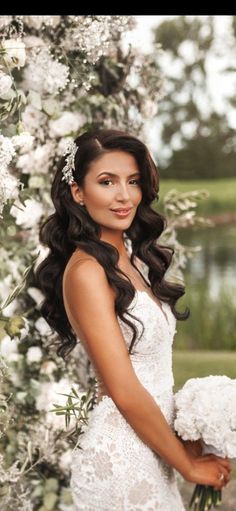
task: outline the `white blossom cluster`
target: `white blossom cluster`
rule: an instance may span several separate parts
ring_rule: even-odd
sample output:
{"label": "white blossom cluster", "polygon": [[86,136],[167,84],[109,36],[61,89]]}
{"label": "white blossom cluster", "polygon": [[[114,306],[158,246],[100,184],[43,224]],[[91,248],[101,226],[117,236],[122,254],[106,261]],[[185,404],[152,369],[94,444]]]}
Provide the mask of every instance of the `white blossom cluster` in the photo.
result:
{"label": "white blossom cluster", "polygon": [[174,424],[175,429],[180,437],[184,440],[194,440],[202,439],[204,443],[208,448],[208,452],[219,453],[222,457],[236,458],[236,379],[232,379],[226,376],[215,376],[211,375],[207,377],[189,379],[184,385],[175,395],[176,418]]}
{"label": "white blossom cluster", "polygon": [[56,94],[65,88],[68,82],[69,67],[57,61],[50,53],[49,49],[45,47],[41,47],[39,51],[32,55],[29,60],[28,64],[24,71],[24,86],[26,90],[31,90],[36,91],[42,94]]}
{"label": "white blossom cluster", "polygon": [[18,196],[18,181],[15,177],[10,174],[8,170],[8,166],[15,155],[15,149],[13,144],[9,138],[2,135],[0,135],[0,219],[2,216],[3,207],[9,198]]}
{"label": "white blossom cluster", "polygon": [[36,16],[23,16],[23,20],[26,25],[31,28],[33,28],[37,30],[40,30],[42,26],[43,25],[55,28],[57,27],[61,20],[61,17],[57,15],[53,16],[45,15],[38,15]]}
{"label": "white blossom cluster", "polygon": [[103,16],[99,15],[97,16],[77,16],[75,21],[77,22],[75,27],[67,30],[63,45],[66,50],[78,50],[85,53],[88,60],[93,64],[104,54],[105,56],[113,43],[112,36],[116,30],[121,33],[130,28],[132,24],[130,17],[126,16]]}

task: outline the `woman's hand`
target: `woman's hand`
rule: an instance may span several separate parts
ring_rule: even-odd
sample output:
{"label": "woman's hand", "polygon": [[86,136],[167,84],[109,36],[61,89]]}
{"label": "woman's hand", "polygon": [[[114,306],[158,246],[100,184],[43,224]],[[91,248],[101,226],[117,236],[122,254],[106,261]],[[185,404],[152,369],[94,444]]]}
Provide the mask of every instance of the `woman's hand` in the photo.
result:
{"label": "woman's hand", "polygon": [[199,484],[207,485],[212,486],[217,490],[221,489],[229,482],[231,475],[232,470],[232,466],[228,458],[222,458],[213,454],[198,456],[189,453],[191,460],[191,464],[192,466],[188,474],[182,474],[187,481]]}

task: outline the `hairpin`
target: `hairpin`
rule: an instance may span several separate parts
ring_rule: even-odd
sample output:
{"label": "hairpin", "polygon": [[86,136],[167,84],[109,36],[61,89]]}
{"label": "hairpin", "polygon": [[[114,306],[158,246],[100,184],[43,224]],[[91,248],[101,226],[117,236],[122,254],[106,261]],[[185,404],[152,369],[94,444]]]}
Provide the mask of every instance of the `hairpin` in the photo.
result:
{"label": "hairpin", "polygon": [[67,184],[71,185],[75,180],[73,174],[74,169],[75,171],[75,157],[78,147],[74,141],[70,141],[63,155],[64,156],[68,155],[65,159],[66,163],[62,170],[63,178],[62,176],[62,181],[65,180]]}

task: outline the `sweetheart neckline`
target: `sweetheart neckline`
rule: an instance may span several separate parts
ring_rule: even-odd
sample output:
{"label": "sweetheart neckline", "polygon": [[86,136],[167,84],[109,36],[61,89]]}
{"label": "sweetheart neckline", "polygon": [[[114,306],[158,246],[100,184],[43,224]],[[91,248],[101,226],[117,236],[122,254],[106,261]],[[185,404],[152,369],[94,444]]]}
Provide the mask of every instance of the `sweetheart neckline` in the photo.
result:
{"label": "sweetheart neckline", "polygon": [[[135,289],[135,293],[136,295],[140,294],[144,294],[145,295],[157,306],[160,311],[160,312],[163,316],[168,326],[169,328],[170,326],[170,324],[168,320],[167,315],[162,308],[162,305],[161,306],[153,299],[152,298],[147,291],[143,290]],[[164,304],[167,302],[163,302],[161,299],[160,302],[162,304]]]}

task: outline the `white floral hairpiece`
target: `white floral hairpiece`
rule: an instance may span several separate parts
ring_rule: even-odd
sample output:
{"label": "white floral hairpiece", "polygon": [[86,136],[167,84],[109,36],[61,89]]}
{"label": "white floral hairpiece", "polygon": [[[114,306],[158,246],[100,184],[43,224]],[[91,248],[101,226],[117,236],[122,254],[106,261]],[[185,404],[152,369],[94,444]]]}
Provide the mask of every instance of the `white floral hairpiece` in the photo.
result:
{"label": "white floral hairpiece", "polygon": [[66,163],[62,170],[63,178],[62,176],[62,181],[65,180],[67,184],[71,185],[75,180],[73,174],[74,169],[75,171],[75,157],[78,147],[74,141],[70,141],[72,142],[69,142],[67,147],[66,150],[63,155],[65,156],[67,155],[66,159],[65,157]]}

